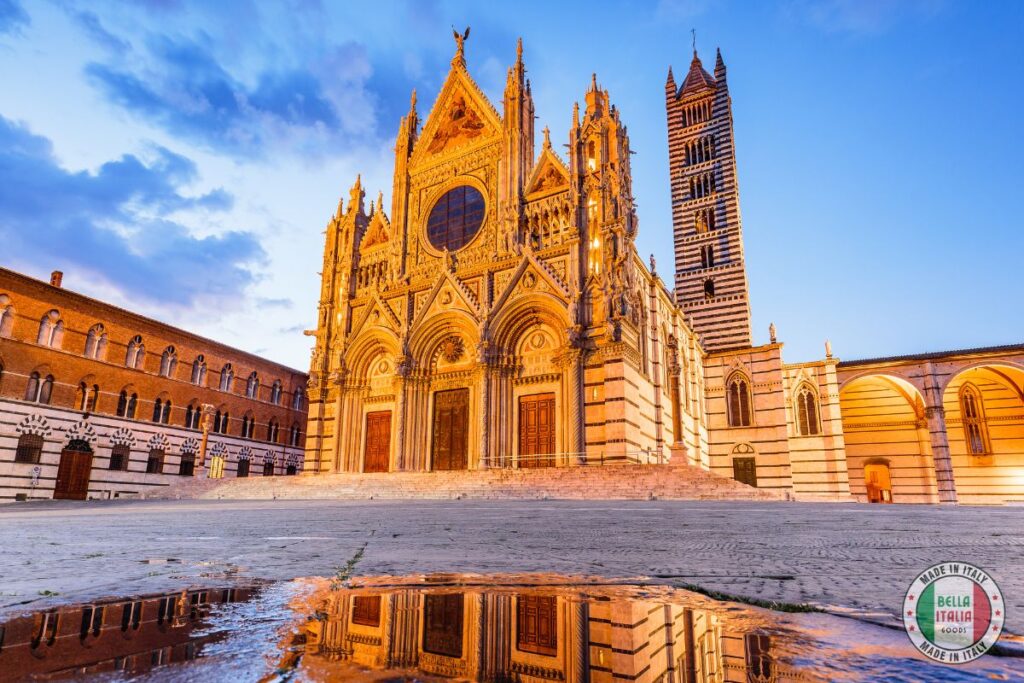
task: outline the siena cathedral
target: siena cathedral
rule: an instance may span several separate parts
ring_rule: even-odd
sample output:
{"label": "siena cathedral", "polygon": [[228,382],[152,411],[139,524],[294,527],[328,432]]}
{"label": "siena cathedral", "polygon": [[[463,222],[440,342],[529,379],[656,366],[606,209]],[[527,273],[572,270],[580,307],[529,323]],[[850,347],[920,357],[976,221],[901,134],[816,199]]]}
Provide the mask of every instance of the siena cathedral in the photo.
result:
{"label": "siena cathedral", "polygon": [[1024,499],[1024,350],[1019,345],[840,363],[827,343],[823,360],[786,364],[773,325],[766,345],[752,343],[729,88],[721,54],[710,74],[695,53],[681,84],[669,70],[665,93],[673,211],[674,269],[669,282],[635,251],[638,223],[631,178],[630,140],[619,111],[595,77],[573,110],[564,159],[545,128],[535,149],[534,107],[519,42],[498,111],[467,71],[464,41],[456,34],[457,52],[431,111],[421,120],[415,94],[398,130],[390,211],[385,211],[382,194],[369,203],[358,177],[327,226],[317,327],[310,374],[305,473],[426,471],[566,467],[612,463],[666,463],[703,469],[800,499],[857,500],[868,502],[1004,502]]}

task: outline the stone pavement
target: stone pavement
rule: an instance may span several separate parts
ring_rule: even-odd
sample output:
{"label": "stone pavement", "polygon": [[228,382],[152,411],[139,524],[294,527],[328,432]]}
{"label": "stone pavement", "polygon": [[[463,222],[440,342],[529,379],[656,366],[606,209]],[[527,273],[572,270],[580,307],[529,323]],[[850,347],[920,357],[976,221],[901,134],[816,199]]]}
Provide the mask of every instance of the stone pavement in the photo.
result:
{"label": "stone pavement", "polygon": [[692,584],[738,596],[818,605],[886,622],[896,617],[909,582],[924,568],[944,560],[969,561],[989,571],[1001,585],[1008,606],[1007,630],[1024,634],[1024,509],[766,502],[606,501],[460,501],[400,502],[280,501],[179,501],[37,502],[0,506],[0,616],[52,604],[104,596],[121,596],[249,577],[276,579],[333,574],[365,544],[365,553],[356,573],[401,575],[434,572],[547,572],[624,577],[646,576],[673,585]]}

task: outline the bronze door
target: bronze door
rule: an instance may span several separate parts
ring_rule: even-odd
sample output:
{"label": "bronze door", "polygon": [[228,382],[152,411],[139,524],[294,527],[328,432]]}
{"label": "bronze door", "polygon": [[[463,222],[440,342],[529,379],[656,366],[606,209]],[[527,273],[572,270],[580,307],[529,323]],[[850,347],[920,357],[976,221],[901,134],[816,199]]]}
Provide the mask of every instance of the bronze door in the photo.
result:
{"label": "bronze door", "polygon": [[734,477],[735,480],[753,487],[757,487],[756,464],[754,458],[740,458],[738,457],[733,459]]}
{"label": "bronze door", "polygon": [[461,659],[463,638],[463,607],[464,603],[462,594],[424,595],[424,623],[423,650],[429,653]]}
{"label": "bronze door", "polygon": [[553,393],[520,397],[519,405],[519,444],[520,468],[554,466],[555,436],[555,398]]}
{"label": "bronze door", "polygon": [[366,439],[364,455],[364,472],[389,472],[391,421],[391,411],[379,411],[366,414]]}
{"label": "bronze door", "polygon": [[432,465],[432,470],[463,470],[467,468],[469,389],[456,389],[437,392],[434,399]]}
{"label": "bronze door", "polygon": [[54,499],[62,499],[83,500],[87,498],[91,472],[92,458],[92,450],[86,442],[72,441],[67,448],[62,451],[55,484]]}
{"label": "bronze door", "polygon": [[552,656],[557,655],[557,598],[553,596],[519,595],[517,599],[518,606],[517,615],[517,647],[520,651]]}

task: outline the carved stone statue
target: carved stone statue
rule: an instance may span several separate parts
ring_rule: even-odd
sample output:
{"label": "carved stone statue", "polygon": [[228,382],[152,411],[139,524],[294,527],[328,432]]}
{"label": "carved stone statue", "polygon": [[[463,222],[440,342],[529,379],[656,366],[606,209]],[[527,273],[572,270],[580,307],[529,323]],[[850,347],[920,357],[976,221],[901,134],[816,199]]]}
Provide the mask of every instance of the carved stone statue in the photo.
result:
{"label": "carved stone statue", "polygon": [[776,327],[773,321],[769,326],[770,343],[776,343],[777,339],[776,332]]}
{"label": "carved stone statue", "polygon": [[468,39],[470,32],[470,28],[468,25],[461,36],[452,26],[453,36],[457,46],[457,50],[453,61],[457,61],[464,64],[464,42]]}
{"label": "carved stone statue", "polygon": [[650,256],[650,270],[652,275],[656,275],[656,260],[653,252]]}

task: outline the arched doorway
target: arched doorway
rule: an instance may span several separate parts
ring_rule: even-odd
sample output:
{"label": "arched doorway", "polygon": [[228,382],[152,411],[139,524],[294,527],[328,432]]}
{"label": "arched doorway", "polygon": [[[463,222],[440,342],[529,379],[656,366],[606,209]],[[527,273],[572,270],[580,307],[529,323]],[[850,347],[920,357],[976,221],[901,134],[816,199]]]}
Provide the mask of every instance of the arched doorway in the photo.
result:
{"label": "arched doorway", "polygon": [[62,451],[57,474],[53,498],[58,499],[85,500],[88,495],[88,490],[90,481],[93,452],[91,447],[87,441],[80,439],[72,439]]}
{"label": "arched doorway", "polygon": [[888,464],[884,462],[875,462],[864,465],[864,476],[865,486],[869,503],[883,503],[888,504],[893,502],[891,477]]}

